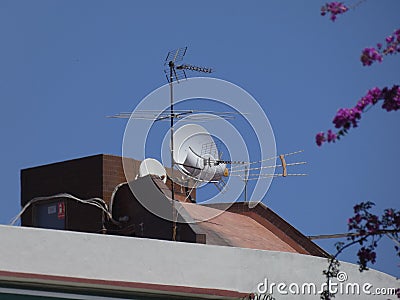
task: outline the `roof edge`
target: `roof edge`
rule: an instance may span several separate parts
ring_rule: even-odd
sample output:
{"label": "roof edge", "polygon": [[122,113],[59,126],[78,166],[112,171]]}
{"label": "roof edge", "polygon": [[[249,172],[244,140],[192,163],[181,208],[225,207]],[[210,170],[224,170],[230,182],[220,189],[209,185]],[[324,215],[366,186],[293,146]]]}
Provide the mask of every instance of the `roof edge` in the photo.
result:
{"label": "roof edge", "polygon": [[[281,239],[288,238],[292,241],[291,246],[298,246],[294,248],[303,254],[307,254],[322,257],[330,257],[330,254],[328,253],[316,244],[272,210],[263,203],[249,202],[234,202],[232,203],[218,203],[202,204],[202,205],[214,208],[227,210],[227,211],[248,216],[252,218],[263,226],[270,230]],[[266,220],[269,224],[259,221]],[[251,209],[250,204],[256,204]],[[257,216],[262,220],[257,220]],[[227,204],[231,204],[228,207]]]}

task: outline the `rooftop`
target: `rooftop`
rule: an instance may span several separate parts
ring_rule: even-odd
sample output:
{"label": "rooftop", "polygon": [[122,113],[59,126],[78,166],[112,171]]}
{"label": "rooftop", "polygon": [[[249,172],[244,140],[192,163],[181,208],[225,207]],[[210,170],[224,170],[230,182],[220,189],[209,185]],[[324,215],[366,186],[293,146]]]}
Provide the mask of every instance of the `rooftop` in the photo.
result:
{"label": "rooftop", "polygon": [[271,231],[250,217],[245,215],[234,213],[227,211],[219,211],[219,215],[217,209],[200,205],[187,203],[183,203],[182,205],[194,220],[208,220],[197,223],[200,228],[207,237],[206,243],[212,245],[220,245],[247,248],[268,250],[290,252],[297,253],[297,251]]}

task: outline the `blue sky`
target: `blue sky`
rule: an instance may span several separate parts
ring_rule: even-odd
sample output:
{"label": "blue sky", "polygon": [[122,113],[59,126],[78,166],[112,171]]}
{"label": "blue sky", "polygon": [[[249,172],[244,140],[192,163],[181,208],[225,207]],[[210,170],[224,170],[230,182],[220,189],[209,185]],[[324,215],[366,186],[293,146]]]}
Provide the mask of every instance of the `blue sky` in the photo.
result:
{"label": "blue sky", "polygon": [[[400,56],[387,57],[383,63],[367,68],[361,65],[359,58],[362,48],[375,45],[400,26],[398,16],[399,0],[367,1],[334,22],[318,13],[324,1],[200,1],[38,1],[0,0],[0,96],[2,107],[0,132],[2,140],[1,170],[2,206],[0,213],[0,224],[7,224],[19,211],[20,184],[19,169],[101,153],[121,155],[122,139],[126,121],[108,119],[104,116],[123,111],[130,111],[149,93],[165,83],[162,65],[167,50],[188,45],[187,62],[214,67],[216,71],[213,76],[239,85],[254,96],[266,112],[275,133],[278,153],[305,149],[302,159],[308,160],[307,177],[274,180],[264,202],[275,211],[306,235],[314,235],[345,232],[354,203],[369,200],[377,203],[376,212],[388,207],[400,207],[397,192],[400,146],[398,135],[400,120],[398,113],[387,113],[377,107],[369,111],[361,121],[360,126],[339,143],[318,148],[314,141],[315,133],[331,128],[331,121],[338,107],[351,107],[370,87],[399,84]],[[385,238],[379,247],[377,269],[400,277],[399,260],[395,257],[392,242]],[[334,252],[334,239],[319,243],[329,252]],[[340,258],[355,262],[354,250],[350,250]]]}

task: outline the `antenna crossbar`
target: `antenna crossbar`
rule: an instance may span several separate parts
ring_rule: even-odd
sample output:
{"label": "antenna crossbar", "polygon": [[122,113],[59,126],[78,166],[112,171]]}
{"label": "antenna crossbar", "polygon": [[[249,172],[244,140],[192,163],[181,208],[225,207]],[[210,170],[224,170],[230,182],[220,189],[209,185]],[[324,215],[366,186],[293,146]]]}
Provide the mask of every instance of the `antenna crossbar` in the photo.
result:
{"label": "antenna crossbar", "polygon": [[[273,165],[260,167],[250,168],[248,169],[249,171],[258,170],[273,168],[282,167],[284,166],[281,164],[277,164],[279,165]],[[308,163],[306,162],[295,162],[297,163],[292,163],[286,164],[286,166],[290,166],[301,165]],[[243,172],[243,169],[237,170],[239,169],[234,169],[236,170],[231,170],[230,173],[236,173]]]}
{"label": "antenna crossbar", "polygon": [[187,64],[183,64],[176,67],[177,70],[187,70],[199,72],[208,73],[212,73],[212,68],[202,67]]}
{"label": "antenna crossbar", "polygon": [[[245,164],[250,165],[260,163],[267,161],[272,160],[279,158],[280,158],[280,155],[279,155],[272,157],[263,159],[258,161],[248,162],[240,162],[240,164]],[[304,150],[301,150],[297,151],[285,154],[281,154],[285,157],[297,154],[304,152]],[[242,167],[240,166],[233,166],[232,169]]]}
{"label": "antenna crossbar", "polygon": [[185,56],[187,49],[187,47],[182,47],[168,52],[164,65],[168,65],[170,61],[174,62],[182,61],[184,56]]}
{"label": "antenna crossbar", "polygon": [[273,178],[278,177],[297,176],[308,176],[308,174],[286,174],[286,176],[285,176],[282,174],[249,174],[247,178],[244,177],[246,176],[240,175],[231,175],[234,176],[239,177],[243,179],[244,180],[255,180]]}

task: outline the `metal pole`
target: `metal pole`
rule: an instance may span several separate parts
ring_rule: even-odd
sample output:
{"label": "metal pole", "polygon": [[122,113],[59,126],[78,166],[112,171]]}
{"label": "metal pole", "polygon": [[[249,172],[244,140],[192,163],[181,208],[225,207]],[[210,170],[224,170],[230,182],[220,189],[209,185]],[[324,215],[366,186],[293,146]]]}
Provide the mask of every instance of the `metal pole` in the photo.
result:
{"label": "metal pole", "polygon": [[245,171],[245,185],[244,189],[245,187],[244,194],[244,202],[247,202],[247,192],[248,176],[248,167],[246,164]]}
{"label": "metal pole", "polygon": [[170,126],[170,130],[171,152],[171,187],[172,209],[172,216],[173,220],[172,235],[172,240],[176,242],[176,213],[175,209],[174,190],[174,141],[173,137],[174,133],[174,117],[173,112],[174,114],[173,99],[173,62],[170,62],[169,66],[170,68],[170,119],[171,117]]}

